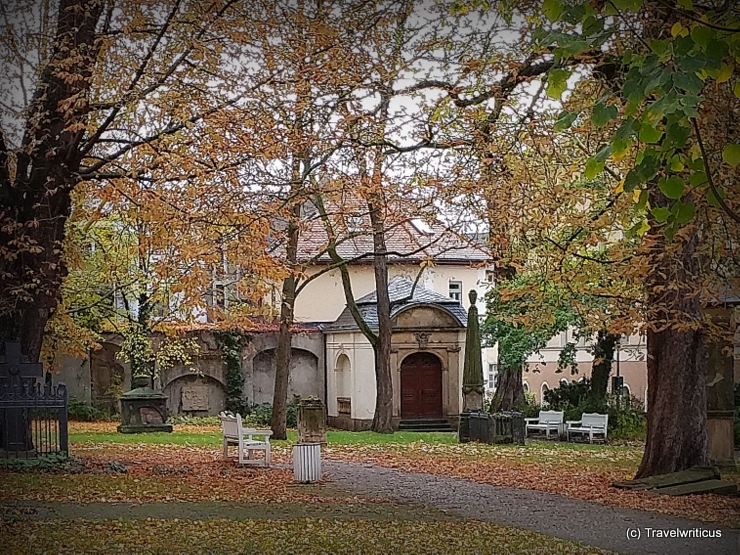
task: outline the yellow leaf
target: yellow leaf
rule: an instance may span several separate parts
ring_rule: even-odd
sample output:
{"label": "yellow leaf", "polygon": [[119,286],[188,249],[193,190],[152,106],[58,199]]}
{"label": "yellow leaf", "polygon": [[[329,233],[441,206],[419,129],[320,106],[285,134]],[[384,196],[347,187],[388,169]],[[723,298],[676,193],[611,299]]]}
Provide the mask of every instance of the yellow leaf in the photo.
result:
{"label": "yellow leaf", "polygon": [[674,38],[675,37],[681,34],[685,30],[683,26],[680,22],[676,22],[672,27],[671,30],[671,34]]}
{"label": "yellow leaf", "polygon": [[639,202],[642,191],[641,189],[635,189],[633,192],[633,200],[636,204],[637,203]]}
{"label": "yellow leaf", "polygon": [[639,235],[643,235],[645,233],[650,230],[650,225],[646,222],[648,221],[643,221],[642,225],[636,230]]}
{"label": "yellow leaf", "polygon": [[717,78],[717,82],[720,83],[727,82],[725,81],[729,80],[733,72],[733,67],[728,64],[724,64],[720,70],[719,74]]}
{"label": "yellow leaf", "polygon": [[624,190],[624,179],[622,179],[618,184],[614,190],[614,192],[618,194],[623,192]]}

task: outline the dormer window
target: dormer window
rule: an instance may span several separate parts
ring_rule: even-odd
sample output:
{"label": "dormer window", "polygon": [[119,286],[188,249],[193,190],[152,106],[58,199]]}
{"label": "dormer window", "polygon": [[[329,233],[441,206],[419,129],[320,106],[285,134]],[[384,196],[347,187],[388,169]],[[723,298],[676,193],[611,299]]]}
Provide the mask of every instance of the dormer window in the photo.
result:
{"label": "dormer window", "polygon": [[362,216],[354,215],[347,215],[347,228],[348,232],[354,233],[358,233],[363,231],[363,220]]}
{"label": "dormer window", "polygon": [[450,281],[449,284],[448,296],[453,299],[461,303],[462,301],[462,282],[458,281]]}
{"label": "dormer window", "polygon": [[423,220],[419,218],[415,218],[411,220],[411,222],[415,229],[420,233],[427,236],[430,236],[434,234],[433,230],[430,225]]}

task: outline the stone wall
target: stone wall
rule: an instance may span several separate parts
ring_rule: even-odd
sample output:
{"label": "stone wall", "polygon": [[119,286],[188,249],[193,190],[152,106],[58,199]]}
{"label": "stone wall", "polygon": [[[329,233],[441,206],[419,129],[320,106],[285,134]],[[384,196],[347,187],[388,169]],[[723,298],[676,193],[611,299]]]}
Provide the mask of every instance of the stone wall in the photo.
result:
{"label": "stone wall", "polygon": [[[186,413],[195,416],[216,415],[226,407],[226,366],[215,338],[211,332],[198,332],[200,352],[194,358],[192,368],[178,366],[162,371],[158,377],[157,384],[168,397],[167,407],[170,414]],[[130,381],[130,371],[127,364],[117,357],[121,337],[111,334],[98,350],[92,352],[90,357],[84,360],[67,357],[63,359],[57,380],[68,384],[71,396],[82,401],[105,405],[118,411],[117,384],[123,384],[124,389]],[[289,400],[293,395],[312,396],[326,400],[324,381],[324,347],[323,334],[318,330],[296,333],[293,337],[293,354],[289,386]],[[242,371],[244,375],[244,394],[249,403],[271,403],[274,389],[276,332],[252,333],[252,340],[245,343],[242,355]]]}

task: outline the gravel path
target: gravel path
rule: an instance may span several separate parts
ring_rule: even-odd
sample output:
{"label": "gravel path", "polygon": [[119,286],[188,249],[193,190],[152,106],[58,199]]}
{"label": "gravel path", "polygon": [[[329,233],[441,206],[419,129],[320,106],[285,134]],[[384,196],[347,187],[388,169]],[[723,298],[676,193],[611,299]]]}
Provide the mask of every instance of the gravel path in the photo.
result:
{"label": "gravel path", "polygon": [[[427,505],[448,510],[465,517],[528,529],[561,538],[624,553],[682,555],[740,555],[740,531],[643,511],[623,509],[530,490],[495,487],[466,480],[406,472],[369,465],[322,460],[322,469],[336,485],[360,493]],[[657,531],[672,531],[699,534],[703,531],[707,534],[722,537],[676,538],[657,537]]]}

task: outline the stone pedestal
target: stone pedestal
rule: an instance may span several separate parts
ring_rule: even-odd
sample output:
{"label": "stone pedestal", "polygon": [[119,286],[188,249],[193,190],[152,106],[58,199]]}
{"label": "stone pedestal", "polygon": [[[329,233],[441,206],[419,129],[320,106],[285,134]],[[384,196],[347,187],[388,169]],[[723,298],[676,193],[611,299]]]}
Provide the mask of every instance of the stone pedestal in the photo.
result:
{"label": "stone pedestal", "polygon": [[299,400],[298,405],[297,423],[298,429],[298,443],[315,443],[326,444],[326,413],[324,404],[319,398],[308,398]]}
{"label": "stone pedestal", "polygon": [[117,427],[119,433],[167,432],[172,432],[172,425],[167,423],[167,396],[154,390],[147,386],[133,389],[120,397],[122,423]]}
{"label": "stone pedestal", "polygon": [[[716,340],[708,344],[707,409],[707,422],[708,452],[711,463],[721,468],[735,468],[733,422],[734,424],[734,362],[732,354],[732,348],[728,341],[722,340]],[[731,318],[732,308],[713,308],[707,310],[713,321],[728,329],[732,326]]]}
{"label": "stone pedestal", "polygon": [[470,442],[470,413],[468,412],[461,413],[459,418],[458,437],[459,443],[466,443]]}

